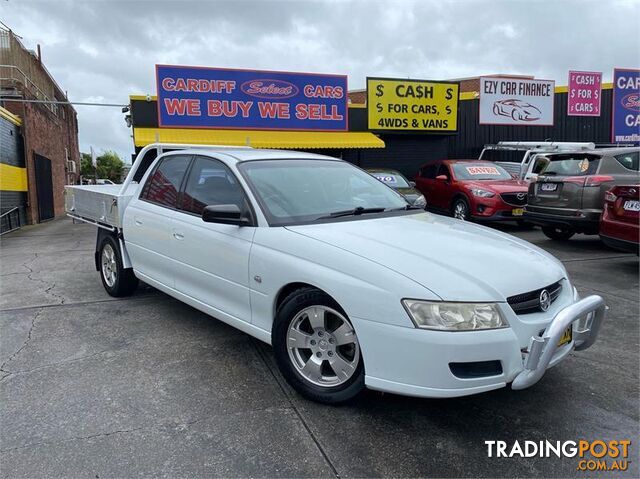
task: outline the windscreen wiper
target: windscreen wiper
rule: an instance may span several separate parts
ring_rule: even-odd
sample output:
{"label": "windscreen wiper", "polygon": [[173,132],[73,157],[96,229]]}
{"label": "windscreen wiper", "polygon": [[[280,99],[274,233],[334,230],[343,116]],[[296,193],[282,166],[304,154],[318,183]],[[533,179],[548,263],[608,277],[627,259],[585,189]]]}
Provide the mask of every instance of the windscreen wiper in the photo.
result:
{"label": "windscreen wiper", "polygon": [[365,208],[361,206],[357,207],[349,210],[338,211],[316,218],[317,219],[324,219],[341,217],[346,216],[356,216],[368,213],[374,213],[383,212],[387,209],[383,207]]}

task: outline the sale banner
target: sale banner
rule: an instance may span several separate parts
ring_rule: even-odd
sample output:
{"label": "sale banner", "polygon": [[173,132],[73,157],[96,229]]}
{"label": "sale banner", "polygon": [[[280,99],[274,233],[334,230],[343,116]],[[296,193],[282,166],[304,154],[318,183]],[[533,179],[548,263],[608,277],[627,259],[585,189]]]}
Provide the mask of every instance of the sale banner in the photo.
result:
{"label": "sale banner", "polygon": [[602,72],[569,71],[568,86],[568,97],[567,112],[568,116],[600,116],[601,112],[601,91]]}

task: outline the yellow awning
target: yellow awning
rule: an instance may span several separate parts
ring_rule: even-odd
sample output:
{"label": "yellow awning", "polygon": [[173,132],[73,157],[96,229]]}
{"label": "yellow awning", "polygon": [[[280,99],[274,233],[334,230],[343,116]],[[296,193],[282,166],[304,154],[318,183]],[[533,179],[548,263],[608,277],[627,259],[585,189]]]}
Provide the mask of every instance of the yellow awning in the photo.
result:
{"label": "yellow awning", "polygon": [[320,149],[329,148],[334,149],[357,148],[385,148],[384,142],[376,136],[368,132],[307,132],[283,131],[231,130],[188,129],[155,128],[133,128],[135,146],[140,147],[157,142],[167,143],[236,146],[250,146],[255,148],[296,149]]}

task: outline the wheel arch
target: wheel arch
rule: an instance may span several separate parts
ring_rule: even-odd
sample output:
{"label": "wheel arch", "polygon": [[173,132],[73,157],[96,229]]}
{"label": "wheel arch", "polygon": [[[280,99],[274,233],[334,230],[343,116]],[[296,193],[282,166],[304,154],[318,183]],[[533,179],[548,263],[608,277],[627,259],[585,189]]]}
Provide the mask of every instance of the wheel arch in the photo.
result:
{"label": "wheel arch", "polygon": [[281,287],[277,294],[276,294],[272,310],[272,321],[274,321],[278,311],[280,307],[288,296],[295,291],[306,288],[310,288],[318,290],[331,297],[335,301],[339,304],[339,303],[331,294],[319,287],[309,283],[303,282],[291,282]]}
{"label": "wheel arch", "polygon": [[458,191],[453,196],[450,203],[449,208],[450,211],[453,212],[453,208],[454,204],[458,199],[462,199],[466,201],[467,205],[469,206],[470,212],[471,214],[471,202],[469,198],[465,193]]}

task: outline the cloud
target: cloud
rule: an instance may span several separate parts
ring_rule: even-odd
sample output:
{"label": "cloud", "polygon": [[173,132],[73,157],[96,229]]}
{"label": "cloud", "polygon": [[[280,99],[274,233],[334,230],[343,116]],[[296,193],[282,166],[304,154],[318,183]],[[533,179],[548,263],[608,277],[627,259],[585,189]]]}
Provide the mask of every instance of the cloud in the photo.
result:
{"label": "cloud", "polygon": [[[638,67],[640,40],[634,18],[640,18],[640,2],[631,0],[612,2],[570,0],[526,1],[339,1],[130,1],[10,0],[3,3],[1,20],[21,36],[28,49],[40,42],[46,66],[72,100],[81,101],[98,98],[110,103],[126,103],[130,94],[155,93],[154,63],[171,63],[228,67],[339,73],[348,73],[350,88],[364,88],[366,76],[393,76],[432,79],[458,78],[490,73],[529,74],[566,84],[568,69],[603,71],[605,81],[611,79],[613,67]],[[114,149],[128,159],[134,147],[119,108],[78,107],[81,148]]]}

